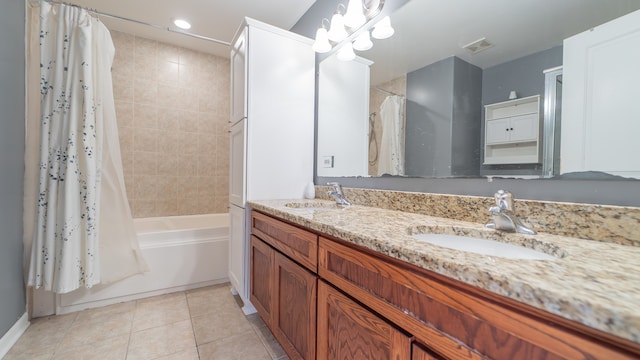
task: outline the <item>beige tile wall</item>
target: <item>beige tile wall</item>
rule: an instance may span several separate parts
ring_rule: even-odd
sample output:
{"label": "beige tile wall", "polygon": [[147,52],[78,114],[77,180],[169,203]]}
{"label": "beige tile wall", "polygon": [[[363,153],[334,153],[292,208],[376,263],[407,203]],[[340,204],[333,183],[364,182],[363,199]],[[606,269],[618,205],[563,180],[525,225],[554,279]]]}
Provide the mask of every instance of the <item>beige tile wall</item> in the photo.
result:
{"label": "beige tile wall", "polygon": [[113,68],[114,93],[127,192],[134,218],[147,217],[227,212],[229,147],[228,137],[229,99],[229,60],[219,57],[111,30],[116,52]]}

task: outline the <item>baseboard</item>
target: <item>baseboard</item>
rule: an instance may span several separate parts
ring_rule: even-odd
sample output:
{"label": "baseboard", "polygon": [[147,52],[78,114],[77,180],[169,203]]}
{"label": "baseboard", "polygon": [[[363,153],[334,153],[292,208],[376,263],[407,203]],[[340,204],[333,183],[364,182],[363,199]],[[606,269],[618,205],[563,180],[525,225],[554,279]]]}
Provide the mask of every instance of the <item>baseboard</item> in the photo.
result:
{"label": "baseboard", "polygon": [[15,324],[8,330],[6,334],[0,338],[0,360],[8,353],[11,348],[19,339],[29,326],[28,315],[26,311]]}
{"label": "baseboard", "polygon": [[[142,299],[148,297],[157,296],[182,291],[186,291],[203,287],[216,285],[228,282],[227,278],[214,280],[167,288],[121,296],[113,297],[106,299],[81,303],[65,306],[56,306],[56,315],[61,315],[93,308],[101,307],[129,301]],[[60,299],[58,299],[58,304],[60,304]]]}

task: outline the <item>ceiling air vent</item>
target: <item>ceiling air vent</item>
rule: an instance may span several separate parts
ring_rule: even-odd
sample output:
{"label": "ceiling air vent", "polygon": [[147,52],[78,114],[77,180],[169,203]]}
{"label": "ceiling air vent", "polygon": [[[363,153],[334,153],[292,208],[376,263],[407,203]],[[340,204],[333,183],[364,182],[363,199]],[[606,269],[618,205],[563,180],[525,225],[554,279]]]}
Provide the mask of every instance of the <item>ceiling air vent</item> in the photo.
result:
{"label": "ceiling air vent", "polygon": [[495,45],[491,43],[483,37],[466,45],[462,47],[472,54],[476,54],[480,52],[490,48],[494,46]]}

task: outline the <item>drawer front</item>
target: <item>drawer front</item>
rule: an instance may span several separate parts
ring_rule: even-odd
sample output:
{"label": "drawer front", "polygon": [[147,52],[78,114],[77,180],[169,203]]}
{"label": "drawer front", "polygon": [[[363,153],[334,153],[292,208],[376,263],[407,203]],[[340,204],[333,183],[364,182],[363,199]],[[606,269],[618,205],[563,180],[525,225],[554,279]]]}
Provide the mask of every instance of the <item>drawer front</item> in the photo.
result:
{"label": "drawer front", "polygon": [[319,275],[372,309],[402,327],[424,344],[445,358],[469,358],[522,359],[526,358],[549,359],[605,358],[609,359],[632,358],[628,354],[610,347],[593,337],[587,337],[542,319],[526,314],[518,309],[511,309],[500,303],[472,293],[472,288],[445,283],[436,277],[429,277],[426,272],[399,266],[393,261],[370,255],[321,237],[319,244]]}
{"label": "drawer front", "polygon": [[252,211],[251,226],[252,235],[253,234],[314,273],[317,273],[317,259],[318,239],[317,235],[305,230],[285,223],[255,211]]}

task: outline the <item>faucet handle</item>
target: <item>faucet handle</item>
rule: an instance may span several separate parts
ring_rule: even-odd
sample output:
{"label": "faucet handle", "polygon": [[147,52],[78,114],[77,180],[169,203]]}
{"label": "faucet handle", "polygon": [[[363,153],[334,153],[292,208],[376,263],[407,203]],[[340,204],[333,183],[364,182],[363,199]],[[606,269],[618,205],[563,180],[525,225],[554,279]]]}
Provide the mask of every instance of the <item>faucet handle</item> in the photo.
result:
{"label": "faucet handle", "polygon": [[506,210],[513,211],[513,197],[511,192],[505,191],[501,189],[497,191],[494,195],[495,202],[498,207]]}

